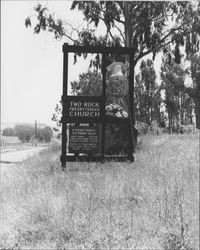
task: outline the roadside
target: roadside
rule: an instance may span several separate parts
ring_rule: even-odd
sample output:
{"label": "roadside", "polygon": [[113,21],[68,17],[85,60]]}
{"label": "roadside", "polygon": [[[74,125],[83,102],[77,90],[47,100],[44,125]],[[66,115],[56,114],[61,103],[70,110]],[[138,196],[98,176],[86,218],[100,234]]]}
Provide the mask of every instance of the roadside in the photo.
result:
{"label": "roadside", "polygon": [[1,162],[21,162],[29,158],[35,154],[48,147],[49,146],[41,146],[33,147],[27,148],[27,147],[8,149],[4,151],[1,151],[0,163]]}
{"label": "roadside", "polygon": [[1,146],[0,152],[3,153],[14,151],[18,151],[23,150],[36,148],[41,147],[47,147],[50,145],[48,144],[40,144],[37,146],[33,146],[32,144],[28,143],[24,144],[21,144],[16,146],[2,147]]}
{"label": "roadside", "polygon": [[18,163],[22,162],[36,155],[40,152],[49,147],[44,145],[42,146],[27,148],[26,146],[25,148],[17,149],[16,148],[9,151],[6,151],[2,152],[1,150],[0,161],[0,171],[2,177],[2,174],[10,170],[11,168],[9,167],[12,167],[12,171],[18,164]]}

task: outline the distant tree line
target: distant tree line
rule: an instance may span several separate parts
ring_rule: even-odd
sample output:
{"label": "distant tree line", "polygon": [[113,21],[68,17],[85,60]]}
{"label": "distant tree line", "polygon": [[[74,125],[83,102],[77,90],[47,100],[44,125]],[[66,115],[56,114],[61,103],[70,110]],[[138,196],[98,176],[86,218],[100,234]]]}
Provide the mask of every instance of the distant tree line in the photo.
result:
{"label": "distant tree line", "polygon": [[[177,64],[172,56],[168,54],[164,54],[162,60],[160,76],[161,83],[157,85],[156,74],[152,60],[148,59],[141,62],[140,69],[140,73],[136,75],[135,86],[135,97],[134,101],[135,105],[135,118],[136,122],[141,122],[146,123],[149,127],[153,122],[157,122],[158,126],[167,128],[168,132],[181,132],[183,126],[192,125],[196,119],[196,128],[200,128],[200,122],[199,102],[200,94],[199,90],[200,82],[194,79],[194,74],[197,79],[200,71],[199,64],[200,57],[196,55],[196,61],[195,70],[193,60],[190,67],[184,68],[184,63]],[[187,75],[191,77],[192,83],[188,84],[186,79]]]}
{"label": "distant tree line", "polygon": [[48,126],[47,126],[43,128],[37,128],[37,132],[36,134],[35,129],[33,126],[29,125],[17,125],[13,128],[10,128],[8,127],[4,129],[2,135],[5,136],[17,136],[22,143],[29,142],[34,138],[35,139],[39,142],[43,142],[48,143],[51,141],[53,134],[53,133],[52,129]]}
{"label": "distant tree line", "polygon": [[[153,61],[149,59],[140,61],[140,71],[135,77],[134,106],[134,113],[136,124],[144,124],[144,130],[149,130],[152,126],[153,123],[155,127],[162,127],[170,133],[175,132],[183,132],[183,126],[187,130],[186,126],[192,125],[196,119],[196,128],[200,129],[200,108],[199,104],[200,96],[199,88],[200,84],[198,80],[200,70],[199,63],[200,56],[195,56],[195,61],[191,63],[191,66],[184,68],[184,62],[179,64],[176,63],[173,57],[166,53],[163,55],[160,74],[160,83],[157,82]],[[71,82],[71,88],[72,94],[79,96],[97,96],[101,95],[102,87],[102,76],[100,72],[90,70],[86,73],[79,74],[79,80]],[[124,93],[124,85],[119,81],[113,86],[111,81],[107,84],[106,93],[106,105],[113,103],[117,104],[127,111],[126,102],[128,98]],[[59,131],[62,106],[61,101],[56,107],[52,120],[57,122],[57,127],[55,131]],[[187,76],[191,76],[191,84],[187,84]]]}

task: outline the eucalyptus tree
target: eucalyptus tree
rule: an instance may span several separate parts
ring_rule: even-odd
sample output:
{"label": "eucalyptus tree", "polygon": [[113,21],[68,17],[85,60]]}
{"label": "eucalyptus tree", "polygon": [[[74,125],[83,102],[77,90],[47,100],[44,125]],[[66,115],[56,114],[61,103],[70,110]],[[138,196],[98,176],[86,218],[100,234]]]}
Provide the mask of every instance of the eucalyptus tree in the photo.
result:
{"label": "eucalyptus tree", "polygon": [[156,73],[154,68],[153,63],[150,59],[147,59],[146,63],[144,60],[142,61],[140,66],[141,74],[142,81],[144,85],[144,93],[146,114],[145,113],[146,121],[147,125],[150,125],[153,120],[154,116],[154,97],[156,90]]}
{"label": "eucalyptus tree", "polygon": [[[159,51],[171,53],[170,46],[174,46],[175,63],[180,63],[180,47],[184,46],[185,50],[188,55],[199,49],[200,19],[200,2],[196,1],[107,1],[73,1],[71,7],[72,11],[76,9],[84,14],[84,19],[87,23],[86,27],[82,29],[78,29],[65,20],[55,20],[54,15],[44,6],[38,4],[35,8],[37,18],[34,27],[34,33],[38,34],[42,31],[52,32],[56,39],[64,39],[71,44],[97,46],[124,46],[132,48],[133,65],[134,69],[136,65],[144,56],[152,54],[153,60]],[[101,35],[97,37],[96,28],[103,24],[105,28]],[[32,19],[27,17],[24,24],[28,27],[32,25]],[[96,57],[96,67],[100,66],[99,57]]]}
{"label": "eucalyptus tree", "polygon": [[196,128],[200,129],[200,54],[198,53],[197,53],[190,57],[191,65],[191,76],[193,80],[193,86],[191,86],[188,88],[188,92],[191,97],[193,98],[195,106],[196,124]]}
{"label": "eucalyptus tree", "polygon": [[168,113],[169,127],[171,133],[173,129],[177,129],[181,125],[186,125],[192,123],[192,111],[194,107],[194,103],[192,98],[191,89],[185,85],[185,78],[188,74],[188,70],[184,68],[182,64],[175,63],[174,59],[170,57],[170,62],[169,59],[169,55],[163,58],[161,69],[162,88],[165,93],[165,101],[166,109]]}
{"label": "eucalyptus tree", "polygon": [[144,122],[148,125],[150,125],[153,120],[156,120],[159,124],[160,116],[161,95],[160,90],[161,90],[160,86],[156,83],[156,73],[154,68],[153,61],[149,59],[142,61],[140,67],[140,73],[136,75],[135,86],[135,106],[136,120],[139,121]]}
{"label": "eucalyptus tree", "polygon": [[[142,58],[146,55],[152,53],[154,57],[163,48],[167,49],[168,44],[175,43],[175,50],[176,60],[179,61],[179,47],[185,43],[187,52],[190,52],[195,45],[199,49],[199,41],[196,36],[200,31],[199,17],[200,11],[200,3],[196,4],[189,1],[179,1],[175,2],[163,1],[73,1],[71,7],[72,11],[77,9],[83,13],[85,21],[89,24],[91,28],[85,28],[81,30],[75,28],[67,21],[59,19],[56,21],[52,13],[45,7],[39,4],[34,8],[37,14],[37,19],[34,28],[34,33],[39,34],[42,30],[54,33],[56,39],[62,38],[66,38],[69,43],[85,45],[118,46],[133,47],[134,65]],[[101,23],[105,25],[105,32],[98,37],[95,33],[95,28],[99,26]],[[31,20],[28,16],[25,21],[26,27],[31,26]]]}

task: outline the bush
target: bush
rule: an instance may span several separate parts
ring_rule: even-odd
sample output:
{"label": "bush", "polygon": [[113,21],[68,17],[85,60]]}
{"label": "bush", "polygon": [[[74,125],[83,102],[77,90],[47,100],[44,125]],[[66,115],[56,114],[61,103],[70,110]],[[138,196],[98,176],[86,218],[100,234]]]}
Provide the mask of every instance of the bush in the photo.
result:
{"label": "bush", "polygon": [[16,125],[15,127],[15,131],[16,135],[22,143],[28,142],[32,139],[31,138],[34,134],[34,128],[30,125]]}
{"label": "bush", "polygon": [[139,134],[142,134],[140,135],[145,134],[148,132],[148,125],[146,123],[142,122],[138,122],[136,125],[136,127],[139,132]]}
{"label": "bush", "polygon": [[43,128],[39,128],[37,131],[37,140],[41,142],[51,143],[50,142],[52,138],[53,134],[53,133],[52,129],[49,127],[47,126]]}
{"label": "bush", "polygon": [[5,136],[15,136],[16,134],[14,129],[12,128],[10,128],[8,127],[4,129],[2,135]]}
{"label": "bush", "polygon": [[182,124],[181,129],[180,131],[184,134],[188,134],[193,133],[194,129],[194,126],[192,125],[183,125]]}
{"label": "bush", "polygon": [[158,122],[154,120],[151,122],[151,124],[149,129],[152,134],[157,135],[155,134],[159,135],[163,133],[163,128],[160,127]]}

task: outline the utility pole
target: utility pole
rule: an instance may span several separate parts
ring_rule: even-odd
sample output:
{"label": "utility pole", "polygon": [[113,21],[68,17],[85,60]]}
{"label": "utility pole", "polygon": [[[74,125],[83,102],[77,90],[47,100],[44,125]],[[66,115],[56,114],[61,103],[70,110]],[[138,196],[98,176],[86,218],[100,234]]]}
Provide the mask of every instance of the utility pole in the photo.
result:
{"label": "utility pole", "polygon": [[37,146],[37,120],[35,120],[35,146]]}

